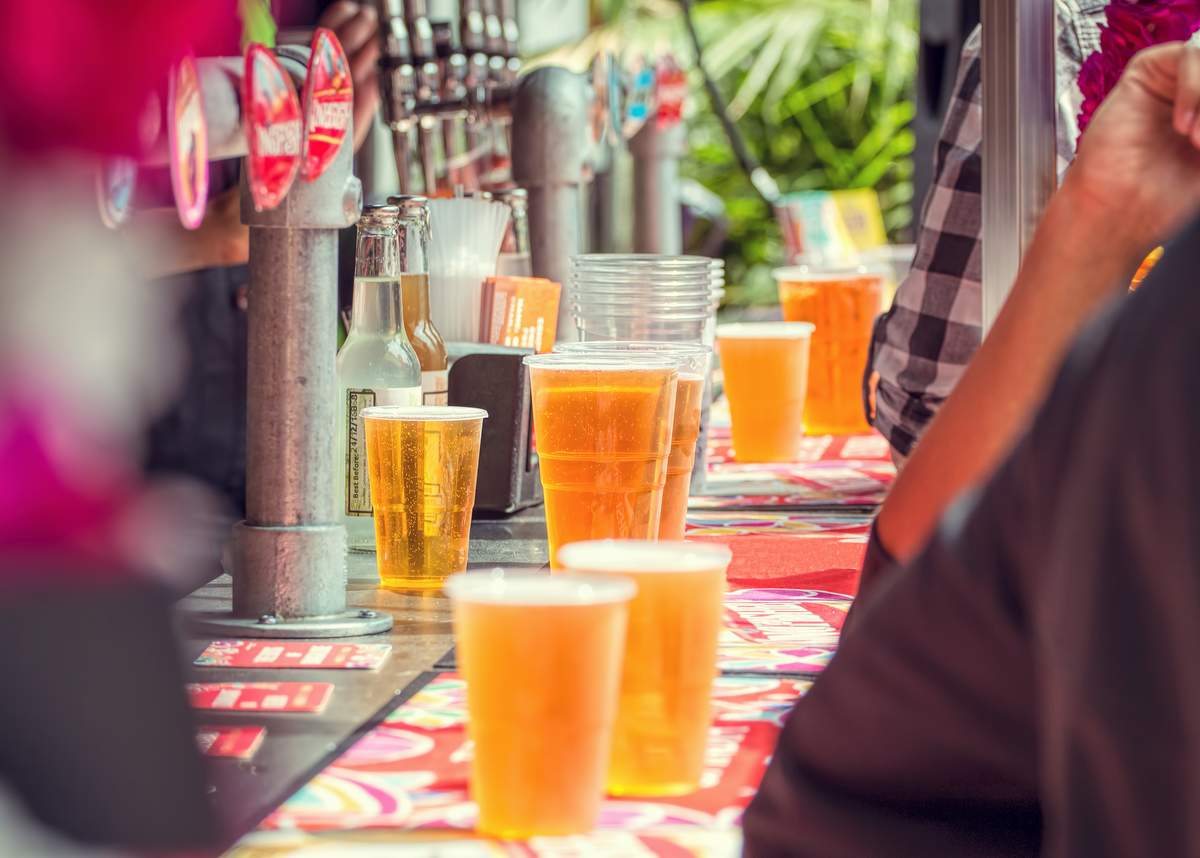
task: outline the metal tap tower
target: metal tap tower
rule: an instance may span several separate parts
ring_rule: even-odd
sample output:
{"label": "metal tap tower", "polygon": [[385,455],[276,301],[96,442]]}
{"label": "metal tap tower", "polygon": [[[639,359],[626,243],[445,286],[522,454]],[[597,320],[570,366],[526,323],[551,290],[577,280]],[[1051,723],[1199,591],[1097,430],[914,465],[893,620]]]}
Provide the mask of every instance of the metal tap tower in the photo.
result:
{"label": "metal tap tower", "polygon": [[983,29],[983,326],[986,334],[1014,283],[1023,256],[1042,213],[1056,186],[1055,4],[1038,0],[984,0],[982,7]]}
{"label": "metal tap tower", "polygon": [[[311,182],[297,180],[276,209],[256,211],[243,170],[242,219],[250,228],[250,270],[248,328],[247,518],[235,526],[233,545],[233,607],[231,613],[201,614],[196,620],[202,628],[219,634],[279,638],[314,638],[352,636],[384,631],[391,627],[391,616],[347,609],[345,532],[335,516],[336,302],[338,230],[356,223],[361,209],[361,185],[352,174],[352,145],[343,145],[325,172]],[[208,63],[222,73],[202,75],[205,106],[213,128],[238,128],[241,114],[238,110],[239,67],[228,60]],[[284,71],[303,82],[307,49],[281,50]],[[245,128],[240,135],[229,133],[228,140],[240,139],[240,151],[231,143],[225,155],[246,153]]]}

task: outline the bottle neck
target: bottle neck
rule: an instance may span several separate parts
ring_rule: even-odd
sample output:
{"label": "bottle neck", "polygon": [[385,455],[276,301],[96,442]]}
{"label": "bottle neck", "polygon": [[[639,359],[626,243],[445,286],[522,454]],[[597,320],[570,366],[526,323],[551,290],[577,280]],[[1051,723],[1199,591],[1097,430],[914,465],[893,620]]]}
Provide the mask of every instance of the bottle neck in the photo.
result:
{"label": "bottle neck", "polygon": [[399,252],[396,229],[365,229],[360,225],[357,237],[355,259],[355,277],[378,277],[395,276],[401,269],[399,262]]}
{"label": "bottle neck", "polygon": [[376,277],[355,276],[350,334],[405,336],[399,280],[393,275],[392,277]]}
{"label": "bottle neck", "polygon": [[429,229],[427,217],[414,215],[400,218],[397,241],[397,271],[407,274],[428,274],[427,252],[429,237]]}

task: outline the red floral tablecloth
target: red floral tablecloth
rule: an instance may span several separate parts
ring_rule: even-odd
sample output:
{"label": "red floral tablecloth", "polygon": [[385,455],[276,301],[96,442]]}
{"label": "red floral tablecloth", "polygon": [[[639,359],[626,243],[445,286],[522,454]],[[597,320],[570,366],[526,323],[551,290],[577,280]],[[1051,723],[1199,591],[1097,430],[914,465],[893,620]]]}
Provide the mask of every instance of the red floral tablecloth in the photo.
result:
{"label": "red floral tablecloth", "polygon": [[741,851],[739,819],[762,777],[785,714],[832,657],[853,596],[873,514],[895,475],[884,440],[877,436],[809,438],[801,461],[784,465],[752,465],[733,462],[718,407],[709,448],[709,486],[704,497],[693,498],[688,518],[688,539],[726,543],[734,551],[721,641],[707,769],[703,788],[689,797],[665,800],[606,799],[598,830],[588,835],[513,843],[482,840],[471,832],[476,812],[466,790],[471,748],[465,734],[464,684],[453,672],[440,673],[280,807],[232,851],[237,858],[276,856],[431,855],[479,856],[695,856],[735,858]]}
{"label": "red floral tablecloth", "polygon": [[606,799],[597,832],[579,837],[537,839],[523,844],[474,842],[472,832],[476,811],[466,791],[471,751],[465,728],[465,685],[455,673],[438,675],[281,806],[231,853],[235,856],[305,854],[304,848],[338,848],[320,855],[348,855],[374,848],[371,854],[404,855],[403,851],[379,851],[383,843],[394,847],[432,840],[473,838],[449,855],[610,856],[689,856],[736,855],[739,847],[738,823],[765,770],[785,715],[810,683],[797,678],[746,676],[718,678],[713,692],[714,715],[702,788],[687,797],[667,799]]}

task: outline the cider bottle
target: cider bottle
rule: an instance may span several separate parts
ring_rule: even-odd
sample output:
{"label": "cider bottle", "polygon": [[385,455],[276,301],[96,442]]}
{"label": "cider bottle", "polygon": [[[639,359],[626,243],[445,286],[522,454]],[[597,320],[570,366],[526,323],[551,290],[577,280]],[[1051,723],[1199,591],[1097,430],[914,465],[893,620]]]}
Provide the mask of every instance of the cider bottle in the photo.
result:
{"label": "cider bottle", "polygon": [[339,400],[336,455],[339,463],[339,513],[347,530],[348,548],[358,551],[374,551],[375,535],[368,475],[366,437],[360,412],[373,405],[421,405],[421,365],[407,335],[403,317],[399,257],[400,209],[395,206],[366,206],[358,224],[352,308],[349,331],[337,357]]}
{"label": "cider bottle", "polygon": [[430,317],[429,282],[427,261],[430,224],[428,202],[423,196],[390,196],[387,201],[399,209],[398,260],[403,297],[403,309],[406,332],[421,365],[423,404],[440,406],[448,404],[448,360],[445,342]]}

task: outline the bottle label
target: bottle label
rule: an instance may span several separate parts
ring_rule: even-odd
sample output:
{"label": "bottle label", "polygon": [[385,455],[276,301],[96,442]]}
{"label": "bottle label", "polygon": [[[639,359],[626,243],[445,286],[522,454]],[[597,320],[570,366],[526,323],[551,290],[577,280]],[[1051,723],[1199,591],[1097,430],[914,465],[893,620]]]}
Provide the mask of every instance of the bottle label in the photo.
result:
{"label": "bottle label", "polygon": [[448,370],[422,371],[422,392],[424,405],[443,406],[448,404]]}
{"label": "bottle label", "polygon": [[368,389],[347,389],[347,408],[346,412],[347,428],[345,507],[344,511],[347,516],[371,516],[372,510],[367,461],[367,449],[365,427],[362,418],[362,410],[374,405],[395,405],[408,406],[421,404],[422,394],[421,387],[406,388]]}

